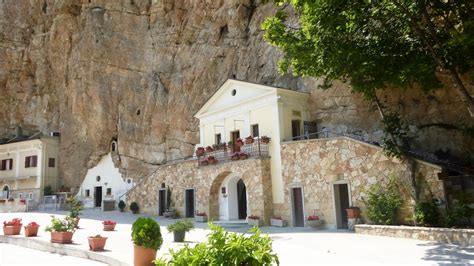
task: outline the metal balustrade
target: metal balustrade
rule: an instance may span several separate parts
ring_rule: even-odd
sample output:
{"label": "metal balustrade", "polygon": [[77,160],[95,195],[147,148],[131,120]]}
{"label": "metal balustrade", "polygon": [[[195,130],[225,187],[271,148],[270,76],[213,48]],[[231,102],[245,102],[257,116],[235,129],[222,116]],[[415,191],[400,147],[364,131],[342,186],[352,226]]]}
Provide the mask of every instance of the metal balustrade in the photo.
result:
{"label": "metal balustrade", "polygon": [[222,149],[210,151],[205,151],[203,155],[198,156],[198,166],[205,166],[215,164],[225,163],[226,162],[238,160],[242,158],[248,158],[269,157],[269,142],[264,142],[260,139],[255,139],[254,143],[248,144],[244,144],[238,148],[241,150],[237,152],[235,148],[222,147]]}

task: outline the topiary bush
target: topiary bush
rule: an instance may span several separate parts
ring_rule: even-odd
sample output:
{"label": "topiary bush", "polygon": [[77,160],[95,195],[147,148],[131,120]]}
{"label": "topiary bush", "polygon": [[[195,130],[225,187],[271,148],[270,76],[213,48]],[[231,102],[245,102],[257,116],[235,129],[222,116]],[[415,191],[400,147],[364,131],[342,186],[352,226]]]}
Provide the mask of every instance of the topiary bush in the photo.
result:
{"label": "topiary bush", "polygon": [[254,234],[248,237],[243,234],[229,233],[217,225],[210,223],[209,226],[211,231],[206,242],[197,245],[192,247],[186,244],[183,248],[177,251],[170,250],[171,259],[166,259],[162,258],[155,260],[155,265],[248,265],[266,265],[279,264],[278,256],[272,252],[272,240],[267,236],[261,236],[259,229],[255,227],[250,230]]}
{"label": "topiary bush", "polygon": [[135,214],[138,213],[139,209],[139,205],[135,202],[133,202],[129,205],[131,206],[129,207],[131,211]]}
{"label": "topiary bush", "polygon": [[118,204],[118,207],[121,212],[123,212],[126,206],[125,202],[122,200],[120,200]]}
{"label": "topiary bush", "polygon": [[398,211],[402,204],[403,200],[399,192],[400,190],[396,178],[390,178],[389,182],[386,187],[383,187],[378,184],[375,184],[370,187],[367,192],[368,196],[367,200],[363,199],[366,206],[364,213],[367,219],[371,222],[375,224],[390,225],[396,223]]}
{"label": "topiary bush", "polygon": [[439,225],[439,218],[438,209],[437,211],[438,205],[436,199],[431,200],[433,201],[427,202],[418,202],[415,204],[414,211],[414,218],[415,222],[417,225],[428,226],[435,226]]}
{"label": "topiary bush", "polygon": [[159,224],[155,220],[148,218],[140,217],[133,223],[132,228],[132,232],[131,234],[132,240],[135,245],[156,250],[160,248],[163,242]]}

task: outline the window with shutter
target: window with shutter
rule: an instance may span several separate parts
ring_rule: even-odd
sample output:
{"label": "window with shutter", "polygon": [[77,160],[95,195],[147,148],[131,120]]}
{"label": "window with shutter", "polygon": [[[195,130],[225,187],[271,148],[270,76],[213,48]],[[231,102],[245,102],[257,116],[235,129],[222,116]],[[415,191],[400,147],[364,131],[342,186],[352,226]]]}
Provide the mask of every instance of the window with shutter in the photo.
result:
{"label": "window with shutter", "polygon": [[55,166],[55,158],[49,158],[48,163],[48,167],[50,167],[54,168]]}
{"label": "window with shutter", "polygon": [[6,160],[2,160],[1,163],[0,170],[2,171],[6,170]]}
{"label": "window with shutter", "polygon": [[37,167],[37,156],[35,155],[36,156],[32,156],[32,160],[31,167]]}
{"label": "window with shutter", "polygon": [[29,168],[30,166],[30,159],[28,158],[31,158],[27,156],[26,158],[25,156],[25,168]]}

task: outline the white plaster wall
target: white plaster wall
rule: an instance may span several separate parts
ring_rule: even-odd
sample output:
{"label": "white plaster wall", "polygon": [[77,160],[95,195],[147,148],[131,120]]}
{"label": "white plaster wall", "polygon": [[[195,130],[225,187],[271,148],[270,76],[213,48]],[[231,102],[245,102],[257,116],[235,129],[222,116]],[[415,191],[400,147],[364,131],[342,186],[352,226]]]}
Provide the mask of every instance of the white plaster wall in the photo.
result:
{"label": "white plaster wall", "polygon": [[[78,195],[83,201],[85,207],[87,208],[94,207],[94,188],[102,185],[102,199],[115,199],[117,202],[120,196],[133,186],[133,181],[130,185],[123,179],[119,169],[114,166],[111,155],[110,153],[104,156],[103,156],[99,163],[93,168],[89,169],[79,191]],[[107,188],[112,188],[112,196],[106,196]],[[90,197],[85,197],[87,188],[90,190]],[[101,176],[100,181],[95,180],[97,176]]]}

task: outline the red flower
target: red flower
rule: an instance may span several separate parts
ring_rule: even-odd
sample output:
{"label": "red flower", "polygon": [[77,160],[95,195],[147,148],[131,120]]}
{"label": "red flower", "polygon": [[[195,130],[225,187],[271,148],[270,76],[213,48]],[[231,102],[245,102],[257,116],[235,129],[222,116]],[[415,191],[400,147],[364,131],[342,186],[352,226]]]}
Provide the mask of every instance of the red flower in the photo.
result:
{"label": "red flower", "polygon": [[4,226],[20,226],[22,225],[21,221],[23,220],[19,218],[14,218],[10,221],[5,221],[3,222]]}
{"label": "red flower", "polygon": [[319,220],[319,216],[315,215],[312,215],[308,216],[307,220],[311,221],[312,220]]}
{"label": "red flower", "polygon": [[104,226],[105,225],[115,225],[116,223],[116,221],[110,220],[106,220],[102,222]]}
{"label": "red flower", "polygon": [[248,216],[248,219],[252,219],[255,220],[259,219],[259,216],[255,215],[252,215]]}
{"label": "red flower", "polygon": [[33,227],[38,227],[39,225],[35,222],[31,222],[26,226]]}

